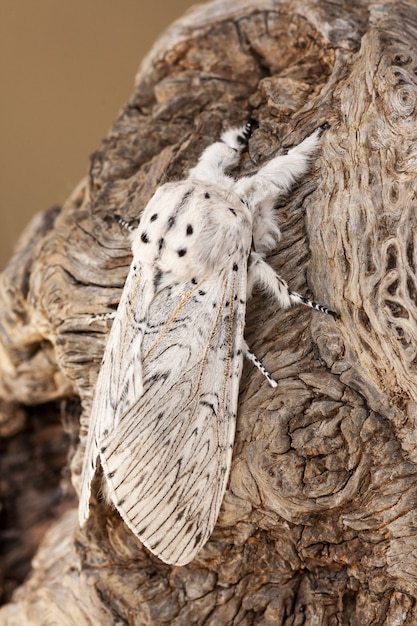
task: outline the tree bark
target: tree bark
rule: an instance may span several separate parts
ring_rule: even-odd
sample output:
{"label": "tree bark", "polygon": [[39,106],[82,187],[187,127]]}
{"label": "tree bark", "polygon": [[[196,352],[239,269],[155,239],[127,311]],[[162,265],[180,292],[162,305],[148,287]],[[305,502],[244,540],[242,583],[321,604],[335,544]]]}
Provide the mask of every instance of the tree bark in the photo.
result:
{"label": "tree bark", "polygon": [[253,625],[417,624],[417,454],[415,429],[417,418],[417,301],[416,192],[417,4],[403,1],[331,0],[218,0],[195,8],[168,30],[142,64],[133,93],[100,149],[92,156],[90,172],[62,208],[37,217],[24,234],[20,246],[1,278],[1,396],[4,401],[29,405],[77,396],[81,402],[80,445],[72,460],[72,478],[77,490],[94,385],[108,332],[108,324],[89,326],[88,316],[116,307],[131,258],[128,241],[113,218],[136,219],[159,183],[183,178],[207,144],[217,139],[222,129],[254,119],[258,122],[240,173],[247,172],[300,140],[325,120],[332,126],[323,136],[322,149],[310,173],[278,210],[283,240],[268,260],[294,289],[340,312],[340,321],[299,307],[284,311],[257,293],[248,307],[246,339],[279,381],[278,389],[271,389],[249,363],[244,366],[231,477],[218,523],[211,539],[190,566],[169,567],[145,550],[119,518],[97,495],[86,529],[78,529],[75,509],[65,512],[48,532],[35,559],[31,576],[0,612],[0,625],[88,624]]}

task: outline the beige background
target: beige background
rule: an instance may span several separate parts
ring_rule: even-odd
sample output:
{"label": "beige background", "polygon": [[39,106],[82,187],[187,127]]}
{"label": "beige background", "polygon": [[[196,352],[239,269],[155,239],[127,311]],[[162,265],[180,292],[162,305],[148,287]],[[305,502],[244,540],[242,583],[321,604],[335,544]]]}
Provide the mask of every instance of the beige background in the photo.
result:
{"label": "beige background", "polygon": [[0,0],[0,270],[4,268],[20,232],[37,211],[62,203],[87,170],[89,157],[106,134],[119,109],[131,93],[135,74],[142,59],[162,31],[195,3],[191,0],[81,0]]}

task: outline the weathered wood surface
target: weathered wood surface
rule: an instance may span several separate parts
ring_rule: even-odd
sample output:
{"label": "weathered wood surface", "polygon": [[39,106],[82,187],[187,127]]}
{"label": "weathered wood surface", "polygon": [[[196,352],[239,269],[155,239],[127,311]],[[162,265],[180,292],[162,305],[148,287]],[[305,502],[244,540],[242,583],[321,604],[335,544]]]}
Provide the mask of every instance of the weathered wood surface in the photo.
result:
{"label": "weathered wood surface", "polygon": [[417,327],[416,248],[417,124],[417,4],[412,2],[265,0],[218,0],[195,9],[168,31],[141,66],[133,95],[92,161],[90,172],[59,213],[46,214],[34,221],[1,279],[1,395],[4,400],[32,404],[77,394],[82,401],[81,444],[71,466],[77,486],[92,394],[108,328],[88,325],[88,314],[107,311],[117,304],[130,259],[127,238],[111,217],[136,218],[160,181],[181,178],[206,145],[217,138],[221,129],[254,117],[260,126],[252,136],[243,172],[297,141],[327,119],[332,126],[323,139],[323,149],[309,175],[279,210],[284,239],[269,261],[297,289],[340,311],[339,321],[299,308],[284,312],[258,294],[247,309],[247,341],[279,380],[278,390],[272,390],[252,367],[245,365],[232,473],[219,522],[209,543],[190,566],[171,568],[147,553],[114,513],[99,500],[84,531],[78,530],[74,512],[67,513],[49,532],[35,560],[32,577],[0,613],[0,625],[95,624],[251,625],[417,624],[417,434]]}
{"label": "weathered wood surface", "polygon": [[[0,404],[0,499],[1,503],[0,534],[0,605],[10,599],[12,593],[27,576],[31,567],[31,562],[48,527],[67,510],[76,505],[76,495],[71,487],[69,468],[67,466],[69,447],[73,448],[77,442],[76,429],[79,419],[78,402],[64,402],[31,407]],[[71,431],[74,437],[68,436]]]}

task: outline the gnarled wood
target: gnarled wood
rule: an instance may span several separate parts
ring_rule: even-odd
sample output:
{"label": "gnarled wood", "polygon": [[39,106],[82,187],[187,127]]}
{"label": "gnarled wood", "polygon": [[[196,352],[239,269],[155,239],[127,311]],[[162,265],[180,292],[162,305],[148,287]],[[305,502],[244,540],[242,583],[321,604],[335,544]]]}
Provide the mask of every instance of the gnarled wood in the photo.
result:
{"label": "gnarled wood", "polygon": [[415,196],[417,165],[415,108],[417,93],[417,6],[407,2],[267,0],[215,1],[195,9],[169,29],[144,61],[132,96],[92,161],[90,173],[62,208],[33,221],[1,281],[1,395],[4,400],[31,404],[76,394],[82,401],[81,443],[72,463],[73,481],[77,486],[92,394],[108,330],[106,323],[89,325],[88,315],[116,307],[130,260],[129,243],[113,217],[136,218],[160,181],[179,179],[223,128],[254,118],[258,122],[241,172],[247,171],[303,137],[326,119],[332,125],[323,138],[323,149],[309,175],[279,210],[284,240],[268,260],[294,288],[340,311],[340,321],[299,308],[284,312],[258,294],[248,306],[246,339],[280,382],[273,391],[249,364],[244,370],[232,473],[222,512],[212,538],[192,564],[182,568],[169,567],[147,552],[112,511],[98,498],[86,529],[79,531],[74,513],[67,514],[49,532],[35,560],[32,576],[0,614],[0,624],[123,624],[311,624],[417,624],[416,450],[417,390],[416,366],[417,320]]}

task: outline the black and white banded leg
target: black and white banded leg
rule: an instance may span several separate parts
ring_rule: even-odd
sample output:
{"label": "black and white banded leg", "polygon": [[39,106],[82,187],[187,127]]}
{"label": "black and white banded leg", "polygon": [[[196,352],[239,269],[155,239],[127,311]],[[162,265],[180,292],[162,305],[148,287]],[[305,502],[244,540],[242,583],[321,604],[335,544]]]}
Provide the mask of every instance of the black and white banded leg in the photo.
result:
{"label": "black and white banded leg", "polygon": [[104,313],[100,313],[94,314],[87,316],[86,320],[89,326],[90,325],[96,321],[104,321],[111,320],[115,319],[116,311],[111,311],[113,312]]}
{"label": "black and white banded leg", "polygon": [[339,314],[323,305],[319,304],[314,301],[304,297],[297,293],[288,290],[289,297],[294,304],[302,304],[306,306],[310,307],[316,310],[330,315],[336,319],[339,318]]}
{"label": "black and white banded leg", "polygon": [[132,233],[136,232],[137,228],[137,226],[133,226],[132,223],[129,222],[124,219],[120,216],[119,215],[115,215],[115,219],[121,226],[127,230]]}
{"label": "black and white banded leg", "polygon": [[272,376],[265,367],[262,361],[250,350],[248,346],[245,341],[243,348],[243,353],[246,358],[254,364],[257,368],[264,376],[268,381],[271,387],[275,388],[278,384],[276,380]]}
{"label": "black and white banded leg", "polygon": [[330,315],[335,318],[340,317],[337,313],[323,305],[317,303],[295,292],[290,291],[289,286],[257,252],[252,251],[249,261],[248,274],[248,294],[250,295],[255,284],[258,285],[269,294],[276,299],[283,308],[288,308],[293,304],[302,304],[316,310]]}

